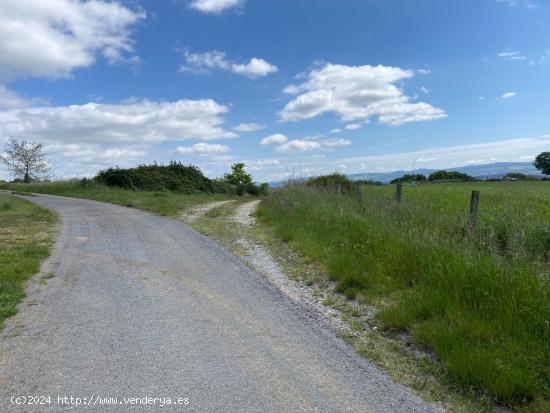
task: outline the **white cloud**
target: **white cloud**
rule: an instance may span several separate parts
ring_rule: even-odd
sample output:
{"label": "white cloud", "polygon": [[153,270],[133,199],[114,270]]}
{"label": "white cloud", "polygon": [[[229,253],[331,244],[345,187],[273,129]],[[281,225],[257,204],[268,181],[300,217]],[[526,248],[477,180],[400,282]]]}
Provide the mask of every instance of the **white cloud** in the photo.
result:
{"label": "white cloud", "polygon": [[207,52],[198,53],[194,53],[184,50],[183,53],[186,63],[180,67],[180,72],[189,72],[199,74],[206,74],[215,69],[229,71],[236,74],[252,78],[264,77],[278,71],[277,67],[268,62],[263,59],[254,57],[248,63],[244,64],[236,63],[228,59],[225,53],[216,50]]}
{"label": "white cloud", "polygon": [[282,144],[288,141],[288,139],[285,135],[281,134],[274,134],[263,138],[260,142],[261,145]]}
{"label": "white cloud", "polygon": [[48,102],[44,99],[38,98],[27,99],[16,92],[11,90],[0,84],[0,110],[6,110],[27,107],[31,105],[41,104],[45,104]]}
{"label": "white cloud", "polygon": [[532,9],[534,9],[538,7],[537,3],[533,0],[494,0],[498,3],[500,3],[506,5],[510,7],[521,6],[526,7]]}
{"label": "white cloud", "polygon": [[285,93],[298,95],[286,105],[280,113],[281,122],[296,121],[314,118],[326,113],[334,113],[345,121],[367,120],[373,116],[377,116],[379,123],[397,126],[410,122],[425,121],[443,118],[447,116],[444,111],[424,102],[411,103],[410,98],[398,87],[394,83],[415,76],[413,71],[394,67],[380,66],[350,66],[327,64],[323,67],[314,69],[305,75],[305,82],[298,85],[291,85],[284,89]]}
{"label": "white cloud", "polygon": [[420,163],[424,163],[436,161],[440,158],[435,157],[431,157],[425,158],[421,157],[416,159],[413,161]]}
{"label": "white cloud", "polygon": [[246,165],[246,169],[253,171],[259,171],[264,170],[271,167],[275,167],[281,164],[280,160],[274,159],[260,159],[258,160],[247,160],[243,161]]}
{"label": "white cloud", "polygon": [[56,107],[40,106],[0,111],[0,147],[10,135],[19,138],[28,138],[43,143],[48,156],[57,167],[56,177],[65,177],[93,175],[99,170],[113,165],[130,166],[140,163],[166,159],[166,153],[157,145],[164,142],[192,139],[209,140],[234,138],[239,136],[223,128],[223,115],[228,112],[228,108],[211,100],[184,100],[173,102],[155,102],[145,100],[141,101],[130,101],[119,104],[104,104],[90,103],[83,105],[60,106]]}
{"label": "white cloud", "polygon": [[339,128],[334,128],[336,129],[332,129],[329,133],[331,134],[335,134],[343,132],[343,130]]}
{"label": "white cloud", "polygon": [[357,123],[353,123],[345,126],[345,129],[348,130],[356,130],[362,128],[362,125]]}
{"label": "white cloud", "polygon": [[208,13],[219,14],[225,10],[232,8],[240,7],[245,4],[245,0],[192,0],[190,7],[191,7],[202,12]]}
{"label": "white cloud", "polygon": [[184,154],[202,155],[221,154],[226,153],[230,151],[230,149],[227,145],[215,144],[202,143],[198,143],[191,146],[185,147],[179,147],[176,149],[177,153]]}
{"label": "white cloud", "polygon": [[419,69],[418,68],[417,73],[425,75],[431,74],[431,70],[427,69]]}
{"label": "white cloud", "polygon": [[266,127],[266,126],[262,124],[252,123],[242,123],[233,128],[234,131],[241,132],[253,132],[267,128]]}
{"label": "white cloud", "polygon": [[99,0],[78,1],[74,0],[3,0],[0,4],[0,73],[0,79],[10,79],[16,77],[40,77],[57,78],[70,76],[72,69],[89,66],[95,62],[96,57],[99,53],[110,63],[135,62],[139,60],[134,54],[131,30],[136,23],[146,17],[143,11],[133,10],[118,2]]}
{"label": "white cloud", "polygon": [[110,104],[90,103],[82,105],[51,107],[31,107],[0,112],[0,134],[8,136],[29,136],[50,142],[79,143],[152,143],[193,139],[209,140],[223,138],[236,138],[237,134],[224,130],[221,126],[225,120],[220,116],[228,112],[228,108],[211,100],[183,100],[172,102],[156,102],[145,100],[120,104]]}
{"label": "white cloud", "polygon": [[59,156],[69,158],[74,161],[85,162],[107,162],[124,160],[131,160],[143,157],[147,154],[147,150],[139,147],[133,147],[123,146],[106,148],[101,145],[95,144],[75,144],[54,143],[44,145],[45,152]]}
{"label": "white cloud", "polygon": [[504,52],[498,53],[498,57],[503,60],[513,61],[517,61],[524,60],[527,58],[519,51],[508,51]]}
{"label": "white cloud", "polygon": [[321,143],[316,141],[306,140],[292,140],[282,145],[278,146],[274,149],[277,152],[288,154],[293,154],[312,150],[321,148]]}
{"label": "white cloud", "polygon": [[332,148],[346,146],[351,144],[350,140],[340,138],[340,139],[315,140],[309,139],[304,139],[292,140],[285,143],[274,148],[274,151],[281,153],[289,154],[293,154],[325,148]]}
{"label": "white cloud", "polygon": [[262,59],[256,58],[252,58],[248,64],[232,64],[232,70],[234,73],[244,75],[253,78],[260,77],[264,77],[270,74],[279,71],[277,67]]}
{"label": "white cloud", "polygon": [[502,94],[501,98],[504,99],[509,99],[514,97],[518,95],[517,94],[516,92],[507,92],[503,94]]}
{"label": "white cloud", "polygon": [[351,144],[351,141],[341,138],[339,139],[329,139],[322,141],[322,145],[326,147],[337,147],[346,146]]}
{"label": "white cloud", "polygon": [[236,156],[228,155],[223,155],[219,156],[212,156],[211,159],[212,161],[217,162],[228,162],[232,160],[236,159]]}

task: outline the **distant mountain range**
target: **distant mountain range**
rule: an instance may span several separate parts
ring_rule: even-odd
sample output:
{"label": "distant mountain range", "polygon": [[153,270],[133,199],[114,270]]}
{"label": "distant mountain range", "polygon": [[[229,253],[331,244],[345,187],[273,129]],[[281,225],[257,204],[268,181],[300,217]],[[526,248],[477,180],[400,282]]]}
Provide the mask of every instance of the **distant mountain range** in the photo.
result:
{"label": "distant mountain range", "polygon": [[[533,176],[542,176],[542,174],[535,168],[531,162],[501,162],[499,163],[466,166],[454,168],[443,168],[448,171],[458,171],[480,179],[498,179],[509,173],[521,173]],[[384,183],[388,183],[392,180],[400,177],[408,173],[423,174],[427,176],[433,172],[444,169],[415,169],[412,173],[410,170],[406,171],[402,170],[390,172],[380,172],[382,173],[373,172],[353,174],[346,174],[351,180],[366,180],[379,181]],[[283,183],[281,181],[277,182],[271,182],[270,185],[275,187],[279,186]]]}
{"label": "distant mountain range", "polygon": [[[458,171],[480,179],[498,179],[509,173],[521,173],[536,176],[543,176],[530,162],[501,162],[490,164],[465,166],[456,168],[444,168],[448,171]],[[360,179],[378,181],[385,183],[389,183],[393,179],[398,178],[408,173],[412,173],[410,171],[399,171],[380,173],[369,173],[351,174],[347,176],[354,181]],[[413,173],[428,175],[440,169],[415,169]]]}

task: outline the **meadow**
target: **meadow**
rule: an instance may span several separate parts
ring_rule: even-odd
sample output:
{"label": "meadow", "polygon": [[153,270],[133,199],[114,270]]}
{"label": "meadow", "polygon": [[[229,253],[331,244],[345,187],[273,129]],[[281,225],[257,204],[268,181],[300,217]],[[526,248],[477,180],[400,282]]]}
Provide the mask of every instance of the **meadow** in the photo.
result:
{"label": "meadow", "polygon": [[57,220],[57,215],[53,212],[35,205],[27,201],[0,193],[0,325],[7,318],[15,314],[17,310],[17,305],[25,295],[25,284],[28,279],[39,270],[41,261],[47,257],[51,247]]}
{"label": "meadow", "polygon": [[[395,186],[362,186],[362,201],[353,193],[341,194],[300,185],[290,185],[273,193],[260,207],[258,214],[261,220],[276,228],[278,235],[307,257],[323,265],[341,293],[377,308],[377,323],[389,334],[406,332],[415,344],[433,353],[448,372],[448,380],[469,393],[489,395],[498,403],[516,407],[528,407],[540,412],[550,408],[550,241],[550,182],[481,182],[413,185],[404,186],[402,204],[395,203]],[[471,190],[480,190],[481,197],[477,229],[473,233],[467,229]]]}

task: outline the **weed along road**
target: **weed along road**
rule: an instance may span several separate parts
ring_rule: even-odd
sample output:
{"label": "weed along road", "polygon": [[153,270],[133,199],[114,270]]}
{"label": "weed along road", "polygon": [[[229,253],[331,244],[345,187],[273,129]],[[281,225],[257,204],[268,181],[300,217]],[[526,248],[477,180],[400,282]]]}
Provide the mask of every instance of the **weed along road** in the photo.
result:
{"label": "weed along road", "polygon": [[[63,224],[57,244],[43,271],[54,274],[44,282],[33,282],[18,314],[7,321],[2,335],[0,367],[1,411],[62,411],[66,408],[90,411],[183,411],[268,412],[272,411],[369,412],[431,412],[439,409],[423,401],[406,388],[393,382],[383,373],[359,356],[319,322],[214,242],[175,220],[132,209],[85,200],[48,196],[38,196],[27,199],[59,212]],[[36,397],[30,406],[29,396]]]}

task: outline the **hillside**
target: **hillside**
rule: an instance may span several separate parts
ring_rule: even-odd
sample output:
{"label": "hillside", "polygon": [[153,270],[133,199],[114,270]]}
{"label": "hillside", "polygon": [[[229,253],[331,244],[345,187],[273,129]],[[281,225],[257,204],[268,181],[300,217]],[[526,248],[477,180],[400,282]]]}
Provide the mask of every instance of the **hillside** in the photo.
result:
{"label": "hillside", "polygon": [[[540,172],[533,166],[531,162],[502,162],[490,164],[475,165],[453,168],[440,168],[450,171],[458,171],[480,179],[496,179],[501,178],[508,173],[522,173],[530,175],[542,176]],[[412,173],[409,171],[400,170],[391,172],[373,172],[347,175],[350,179],[357,180],[361,179],[379,181],[384,183],[388,183],[392,180],[400,177],[408,173]],[[415,169],[414,173],[427,175],[441,169]]]}

